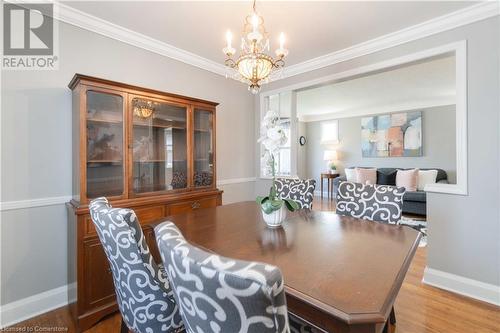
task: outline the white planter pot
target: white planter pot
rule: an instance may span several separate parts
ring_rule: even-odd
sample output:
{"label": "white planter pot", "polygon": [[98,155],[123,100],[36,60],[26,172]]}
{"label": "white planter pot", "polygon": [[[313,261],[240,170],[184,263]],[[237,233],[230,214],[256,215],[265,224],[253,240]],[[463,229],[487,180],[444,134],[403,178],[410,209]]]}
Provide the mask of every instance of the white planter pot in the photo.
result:
{"label": "white planter pot", "polygon": [[275,228],[276,228],[282,225],[283,221],[286,219],[287,211],[286,205],[283,203],[282,207],[280,209],[273,212],[269,214],[266,214],[263,210],[262,212],[262,216],[268,227]]}

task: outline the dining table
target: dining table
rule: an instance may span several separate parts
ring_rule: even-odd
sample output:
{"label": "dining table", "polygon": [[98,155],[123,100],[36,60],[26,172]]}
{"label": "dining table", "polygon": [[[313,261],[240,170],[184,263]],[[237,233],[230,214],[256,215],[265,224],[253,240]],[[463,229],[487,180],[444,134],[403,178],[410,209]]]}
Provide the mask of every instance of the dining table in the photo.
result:
{"label": "dining table", "polygon": [[418,246],[421,235],[418,231],[406,226],[385,224],[336,214],[335,212],[307,210],[289,212],[282,226],[275,228],[268,227],[263,220],[261,207],[255,202],[249,201],[224,205],[212,208],[202,208],[185,213],[171,216],[153,223],[153,227],[165,221],[174,222],[189,243],[226,257],[275,265],[281,270],[284,279],[288,310],[298,316],[327,332],[338,333],[377,333],[383,331],[401,286]]}

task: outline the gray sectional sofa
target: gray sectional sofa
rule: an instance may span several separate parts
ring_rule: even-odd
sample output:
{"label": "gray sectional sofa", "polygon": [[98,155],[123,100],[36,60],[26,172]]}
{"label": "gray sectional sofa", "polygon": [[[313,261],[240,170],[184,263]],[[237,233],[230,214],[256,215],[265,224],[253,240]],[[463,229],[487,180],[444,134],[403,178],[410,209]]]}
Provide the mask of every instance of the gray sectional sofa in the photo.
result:
{"label": "gray sectional sofa", "polygon": [[[407,213],[421,215],[426,215],[426,191],[407,191],[403,198],[403,213]],[[384,185],[395,185],[396,173],[398,169],[405,170],[409,169],[397,168],[377,168],[377,184]],[[448,183],[447,174],[444,170],[436,168],[419,168],[422,170],[437,170],[438,172],[436,182],[441,183]],[[339,183],[346,180],[345,176],[334,178],[334,194],[336,195]]]}

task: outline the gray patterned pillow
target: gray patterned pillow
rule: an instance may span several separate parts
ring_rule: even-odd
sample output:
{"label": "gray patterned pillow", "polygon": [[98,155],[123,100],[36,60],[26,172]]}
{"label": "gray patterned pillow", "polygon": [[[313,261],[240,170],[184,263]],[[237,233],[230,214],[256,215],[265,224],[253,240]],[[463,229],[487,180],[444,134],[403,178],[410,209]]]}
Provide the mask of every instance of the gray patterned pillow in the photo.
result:
{"label": "gray patterned pillow", "polygon": [[336,208],[336,213],[340,215],[352,216],[352,217],[365,219],[392,224],[397,224],[401,218],[402,212],[403,197],[405,193],[405,188],[401,187],[382,185],[366,185],[345,181],[340,183],[338,188]]}
{"label": "gray patterned pillow", "polygon": [[276,187],[277,193],[280,199],[289,199],[293,200],[298,203],[301,209],[312,209],[312,204],[314,196],[314,193],[316,182],[314,179],[308,179],[304,180],[295,178],[277,178],[275,183]]}

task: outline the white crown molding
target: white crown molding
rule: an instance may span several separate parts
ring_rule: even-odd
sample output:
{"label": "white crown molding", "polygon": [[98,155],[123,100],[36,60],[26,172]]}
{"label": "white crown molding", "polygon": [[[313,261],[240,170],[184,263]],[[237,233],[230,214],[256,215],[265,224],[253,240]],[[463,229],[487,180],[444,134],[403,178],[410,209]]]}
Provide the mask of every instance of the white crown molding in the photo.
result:
{"label": "white crown molding", "polygon": [[23,200],[15,201],[10,201],[0,202],[0,211],[16,210],[20,209],[24,209],[38,207],[51,206],[60,204],[64,204],[72,199],[72,196],[61,196],[59,197],[50,197],[34,199]]}
{"label": "white crown molding", "polygon": [[284,68],[280,79],[286,78],[322,68],[335,64],[380,51],[399,45],[436,34],[492,17],[500,15],[500,4],[496,1],[486,1],[462,9],[421,23],[389,34],[384,35],[356,45],[293,65]]}
{"label": "white crown molding", "polygon": [[426,267],[424,272],[423,283],[432,286],[479,300],[500,306],[500,286],[498,286],[467,278],[457,275]]}
{"label": "white crown molding", "polygon": [[[424,22],[350,47],[293,65],[284,68],[282,75],[274,80],[275,81],[318,69],[379,51],[465,25],[495,16],[500,15],[500,4],[496,1],[486,1]],[[227,73],[224,65],[142,34],[86,13],[56,1],[58,20],[102,35],[182,62],[223,76]]]}
{"label": "white crown molding", "polygon": [[323,113],[299,116],[299,121],[308,122],[331,120],[364,116],[399,112],[429,108],[434,107],[453,105],[455,104],[455,95],[452,95],[441,98],[427,99],[423,99],[416,101],[411,101],[388,105],[382,105],[378,107],[370,108],[350,109],[332,113]]}
{"label": "white crown molding", "polygon": [[31,296],[0,306],[0,331],[4,328],[58,308],[67,305],[70,301],[74,301],[69,299],[69,295],[75,295],[76,287],[76,283],[71,283],[73,284],[66,285],[50,290]]}
{"label": "white crown molding", "polygon": [[64,22],[102,35],[158,54],[208,71],[224,76],[226,75],[226,70],[224,65],[218,63],[185,50],[176,47],[153,38],[91,15],[59,2],[57,2],[59,20]]}

